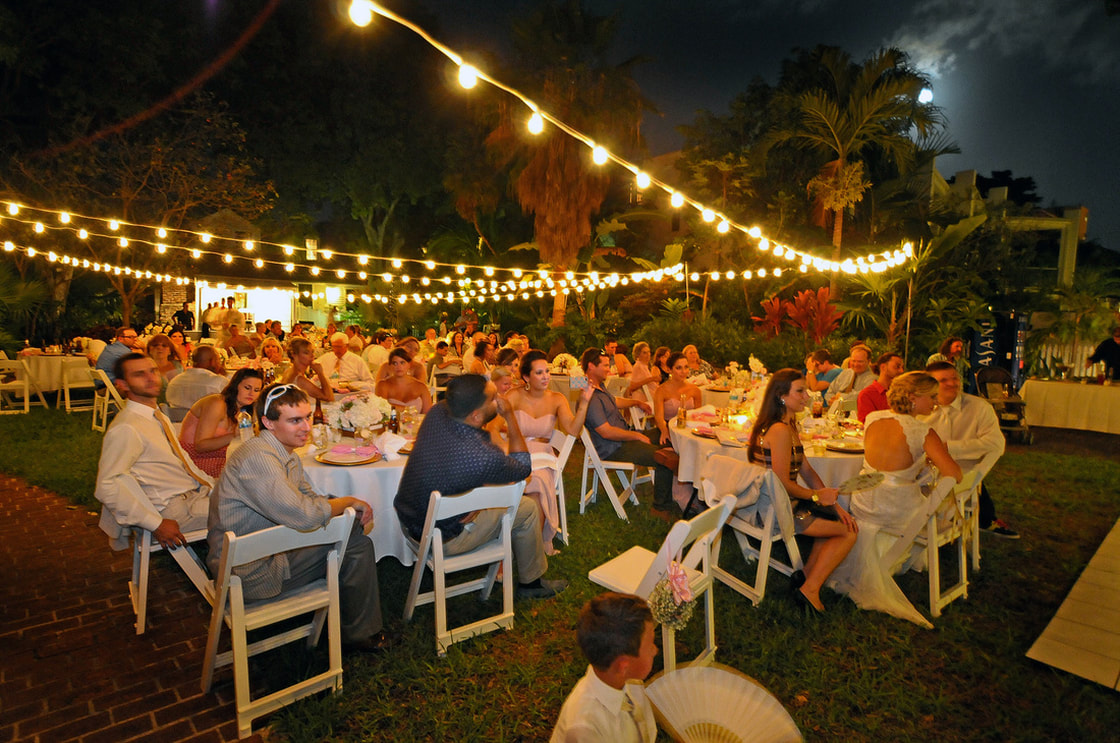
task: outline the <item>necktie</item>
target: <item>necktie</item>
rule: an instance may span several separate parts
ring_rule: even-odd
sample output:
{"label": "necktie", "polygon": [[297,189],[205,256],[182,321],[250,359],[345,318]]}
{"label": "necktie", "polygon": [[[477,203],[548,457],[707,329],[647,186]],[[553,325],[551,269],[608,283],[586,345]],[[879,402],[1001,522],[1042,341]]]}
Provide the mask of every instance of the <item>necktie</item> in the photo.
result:
{"label": "necktie", "polygon": [[160,424],[170,447],[182,464],[187,473],[201,485],[212,488],[215,482],[210,477],[199,469],[195,463],[187,456],[176,436],[169,420],[158,408],[154,413],[155,418]]}
{"label": "necktie", "polygon": [[636,739],[640,741],[645,741],[644,729],[639,718],[635,704],[628,692],[624,692],[622,704],[622,711],[626,713],[632,723],[637,734]]}

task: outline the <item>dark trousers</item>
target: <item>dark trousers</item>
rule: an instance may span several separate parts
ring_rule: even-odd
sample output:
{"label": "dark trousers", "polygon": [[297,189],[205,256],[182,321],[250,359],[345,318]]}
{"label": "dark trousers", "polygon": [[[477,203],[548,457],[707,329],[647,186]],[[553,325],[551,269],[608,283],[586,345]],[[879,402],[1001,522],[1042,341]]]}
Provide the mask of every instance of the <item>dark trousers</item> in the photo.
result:
{"label": "dark trousers", "polygon": [[627,462],[654,468],[654,494],[653,507],[672,511],[678,509],[672,497],[672,484],[673,474],[670,469],[656,462],[653,454],[662,447],[653,442],[659,441],[660,433],[657,429],[641,432],[651,442],[626,441],[605,459]]}
{"label": "dark trousers", "polygon": [[978,500],[978,526],[981,528],[987,528],[997,518],[993,500],[985,484],[981,482],[980,492]]}

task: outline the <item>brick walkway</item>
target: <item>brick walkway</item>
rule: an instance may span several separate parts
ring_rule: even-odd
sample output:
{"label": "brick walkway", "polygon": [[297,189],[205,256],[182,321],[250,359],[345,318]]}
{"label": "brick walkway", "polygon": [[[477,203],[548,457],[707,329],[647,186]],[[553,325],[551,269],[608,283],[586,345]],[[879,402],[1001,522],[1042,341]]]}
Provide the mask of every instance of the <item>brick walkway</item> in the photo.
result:
{"label": "brick walkway", "polygon": [[[216,741],[237,740],[231,672],[220,670],[213,694],[202,694],[199,683],[209,609],[172,560],[162,553],[153,557],[147,632],[136,637],[127,587],[131,565],[131,552],[112,553],[95,515],[70,505],[65,499],[13,477],[0,474],[0,546],[3,576],[0,590],[0,741],[78,741],[82,743],[140,741]],[[248,741],[263,741],[258,733]]]}

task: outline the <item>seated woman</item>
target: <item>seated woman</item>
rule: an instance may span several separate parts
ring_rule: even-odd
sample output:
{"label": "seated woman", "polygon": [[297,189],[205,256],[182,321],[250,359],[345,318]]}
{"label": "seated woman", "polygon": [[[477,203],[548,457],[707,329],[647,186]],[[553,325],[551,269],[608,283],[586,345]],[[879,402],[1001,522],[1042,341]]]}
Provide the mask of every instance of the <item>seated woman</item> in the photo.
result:
{"label": "seated woman", "polygon": [[488,376],[495,358],[493,346],[486,340],[479,340],[474,347],[474,358],[470,369],[466,372]]}
{"label": "seated woman", "polygon": [[[634,362],[630,376],[630,383],[625,396],[633,399],[637,399],[652,403],[647,397],[644,387],[648,386],[651,391],[655,391],[661,380],[660,372],[652,362],[651,353],[648,343],[641,341],[634,345]],[[669,349],[665,348],[667,355]]]}
{"label": "seated woman", "polygon": [[[406,352],[410,360],[409,375],[426,386],[428,380],[427,368],[424,362],[420,360],[420,342],[416,337],[408,336],[397,341],[394,345],[394,350],[400,349]],[[388,360],[378,368],[374,378],[379,382],[394,377],[395,373]]]}
{"label": "seated woman", "polygon": [[399,411],[408,408],[426,414],[431,407],[432,403],[428,386],[415,379],[410,373],[412,365],[412,358],[404,348],[394,348],[389,355],[388,365],[393,375],[389,378],[378,381],[375,387],[375,393],[386,400]]}
{"label": "seated woman", "polygon": [[700,407],[702,403],[702,395],[700,389],[687,381],[690,371],[688,362],[683,353],[674,353],[669,356],[667,363],[672,375],[669,380],[659,385],[654,394],[653,402],[654,422],[661,434],[660,441],[661,445],[672,445],[668,429],[683,404],[686,410]]}
{"label": "seated woman", "polygon": [[323,368],[315,359],[315,348],[309,340],[299,335],[291,339],[288,346],[288,354],[292,364],[280,375],[279,384],[294,384],[315,400],[323,402],[332,402],[334,398],[333,390]]}
{"label": "seated woman", "polygon": [[238,434],[236,418],[239,411],[244,410],[250,414],[263,386],[263,376],[259,369],[243,368],[236,372],[229,383],[221,393],[204,396],[194,404],[182,422],[179,439],[184,450],[203,471],[215,478],[219,477],[225,464],[228,445]]}
{"label": "seated woman", "polygon": [[624,376],[629,377],[632,373],[634,368],[628,356],[628,349],[623,343],[617,344],[614,356],[614,361],[618,376]]}
{"label": "seated woman", "polygon": [[[549,443],[553,430],[557,429],[577,437],[582,429],[593,390],[587,387],[581,392],[574,415],[566,397],[561,393],[549,390],[550,370],[546,354],[539,350],[530,350],[522,358],[519,370],[525,387],[510,392],[508,399],[531,454],[555,455]],[[546,552],[553,553],[552,540],[559,528],[559,515],[557,506],[555,472],[550,466],[537,466],[536,459],[525,494],[537,502],[542,520],[542,534]],[[548,457],[540,457],[542,465],[548,461]]]}
{"label": "seated woman", "polygon": [[189,365],[189,361],[194,348],[187,337],[185,329],[179,325],[175,325],[172,329],[168,336],[172,343],[174,355],[185,369]]}
{"label": "seated woman", "polygon": [[671,372],[667,364],[667,360],[672,351],[669,347],[661,346],[656,349],[653,354],[653,365],[650,370],[658,374],[662,382],[667,380],[671,376]]}
{"label": "seated woman", "polygon": [[[765,390],[758,416],[750,436],[748,454],[750,461],[771,469],[782,484],[793,503],[795,533],[815,538],[802,575],[794,574],[793,585],[795,600],[819,614],[825,610],[819,594],[825,581],[850,552],[857,539],[857,523],[837,502],[838,492],[837,488],[827,488],[804,456],[796,416],[808,405],[809,397],[802,372],[787,368],[775,372]],[[798,475],[812,487],[804,487],[798,483]]]}
{"label": "seated woman", "polygon": [[689,377],[703,376],[710,381],[715,379],[716,374],[712,366],[706,361],[700,358],[698,350],[696,346],[691,344],[686,346],[681,350],[689,364]]}
{"label": "seated woman", "polygon": [[184,367],[176,355],[172,342],[168,336],[163,334],[156,334],[148,342],[146,348],[147,355],[154,360],[161,377],[161,390],[158,398],[158,402],[166,402],[166,391],[169,381],[182,372]]}
{"label": "seated woman", "polygon": [[450,354],[459,359],[462,360],[467,350],[464,335],[461,331],[455,331],[449,343],[450,349]]}
{"label": "seated woman", "polygon": [[[520,355],[514,348],[501,348],[496,355],[496,368],[506,368],[509,372],[509,377],[511,388],[521,388],[523,384],[519,375],[520,359]],[[491,381],[494,381],[492,369],[491,376]]]}
{"label": "seated woman", "polygon": [[879,564],[880,553],[876,537],[881,527],[902,530],[916,513],[925,509],[927,497],[922,488],[933,480],[928,463],[935,465],[942,475],[961,481],[962,470],[949,454],[946,445],[928,423],[919,420],[914,416],[932,413],[938,394],[938,381],[925,372],[911,372],[894,378],[888,393],[889,410],[871,412],[867,417],[864,440],[865,452],[863,473],[883,473],[883,482],[873,488],[852,494],[851,511],[862,526],[856,547],[829,580],[830,587],[849,596],[860,608],[880,610],[925,626],[931,626],[898,588],[893,579]]}
{"label": "seated woman", "polygon": [[260,347],[262,360],[266,360],[276,366],[285,362],[285,357],[282,345],[275,337],[266,337],[262,342]]}

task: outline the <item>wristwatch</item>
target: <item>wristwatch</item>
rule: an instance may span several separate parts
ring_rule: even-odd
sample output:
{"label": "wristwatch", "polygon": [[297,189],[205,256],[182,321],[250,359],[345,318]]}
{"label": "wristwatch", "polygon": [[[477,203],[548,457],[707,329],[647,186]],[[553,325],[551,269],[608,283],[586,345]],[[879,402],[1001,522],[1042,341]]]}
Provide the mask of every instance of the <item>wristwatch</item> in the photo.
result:
{"label": "wristwatch", "polygon": [[813,503],[820,503],[820,498],[816,491],[813,491],[812,496],[811,494],[811,499]]}

